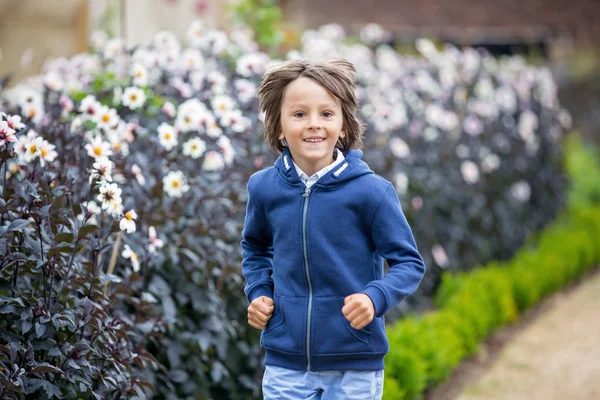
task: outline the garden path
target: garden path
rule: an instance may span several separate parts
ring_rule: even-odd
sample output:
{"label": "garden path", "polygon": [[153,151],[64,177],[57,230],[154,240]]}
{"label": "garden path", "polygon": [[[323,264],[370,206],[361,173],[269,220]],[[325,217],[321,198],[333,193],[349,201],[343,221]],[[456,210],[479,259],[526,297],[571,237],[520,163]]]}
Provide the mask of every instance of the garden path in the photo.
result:
{"label": "garden path", "polygon": [[426,396],[427,400],[589,400],[600,399],[600,272],[596,272],[585,276],[581,283],[553,296],[524,316],[522,321],[493,336],[483,347],[478,356],[465,362],[448,382],[436,388]]}

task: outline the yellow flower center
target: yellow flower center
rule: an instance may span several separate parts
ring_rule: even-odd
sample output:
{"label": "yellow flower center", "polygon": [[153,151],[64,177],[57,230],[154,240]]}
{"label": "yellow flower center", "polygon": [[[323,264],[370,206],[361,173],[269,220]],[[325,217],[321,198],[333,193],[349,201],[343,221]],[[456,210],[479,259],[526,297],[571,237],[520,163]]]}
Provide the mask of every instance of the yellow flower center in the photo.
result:
{"label": "yellow flower center", "polygon": [[136,101],[137,100],[137,96],[136,94],[132,94],[130,97],[130,98],[132,101]]}
{"label": "yellow flower center", "polygon": [[171,134],[167,132],[167,134],[166,132],[164,136],[165,138],[165,139],[169,140],[171,138]]}
{"label": "yellow flower center", "polygon": [[143,75],[142,71],[138,71],[136,75],[138,78],[142,78],[143,76]]}
{"label": "yellow flower center", "polygon": [[103,115],[102,120],[104,123],[108,123],[110,120],[110,116],[108,114],[104,114],[106,115]]}
{"label": "yellow flower center", "polygon": [[37,152],[37,146],[35,145],[31,145],[30,148],[30,153],[32,153],[32,154]]}
{"label": "yellow flower center", "polygon": [[219,105],[219,107],[221,110],[225,110],[226,109],[226,105],[223,103]]}
{"label": "yellow flower center", "polygon": [[45,149],[41,149],[41,156],[44,157],[47,155],[47,150]]}
{"label": "yellow flower center", "polygon": [[179,181],[174,181],[173,180],[172,185],[174,188],[178,188],[180,185]]}
{"label": "yellow flower center", "polygon": [[36,110],[32,108],[32,109],[29,110],[28,116],[30,117],[34,117],[36,114]]}
{"label": "yellow flower center", "polygon": [[121,142],[118,142],[114,144],[114,149],[116,150],[120,150],[122,146]]}
{"label": "yellow flower center", "polygon": [[94,154],[98,156],[100,156],[102,154],[102,150],[101,147],[95,147],[94,150]]}
{"label": "yellow flower center", "polygon": [[192,150],[197,150],[198,146],[195,144],[194,144],[191,146]]}
{"label": "yellow flower center", "polygon": [[132,254],[131,258],[134,260],[138,260],[138,255],[134,252],[132,252]]}
{"label": "yellow flower center", "polygon": [[131,221],[133,218],[132,214],[128,212],[125,216],[127,220]]}
{"label": "yellow flower center", "polygon": [[184,120],[186,123],[190,123],[191,121],[191,119],[190,118],[186,116],[184,119]]}

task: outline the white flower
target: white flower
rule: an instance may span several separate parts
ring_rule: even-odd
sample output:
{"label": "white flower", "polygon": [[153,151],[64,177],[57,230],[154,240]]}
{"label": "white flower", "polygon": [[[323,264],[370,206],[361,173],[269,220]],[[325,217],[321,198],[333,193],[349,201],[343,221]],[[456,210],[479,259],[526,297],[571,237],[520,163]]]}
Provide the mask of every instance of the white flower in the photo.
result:
{"label": "white flower", "polygon": [[225,136],[221,136],[217,142],[217,144],[223,153],[223,158],[226,164],[229,165],[232,163],[235,156],[235,151],[233,147],[229,138]]}
{"label": "white flower", "polygon": [[222,95],[224,96],[218,96],[214,97],[211,101],[211,106],[213,111],[217,116],[221,117],[226,113],[235,109],[236,105],[234,101],[230,97]]}
{"label": "white flower", "polygon": [[396,173],[395,178],[395,187],[397,191],[401,196],[406,194],[407,192],[409,181],[408,176],[404,173],[398,172],[400,173]]}
{"label": "white flower", "polygon": [[40,163],[42,167],[45,167],[46,162],[53,162],[59,154],[55,150],[55,145],[51,144],[47,141],[43,140],[40,146],[39,153]]}
{"label": "white flower", "polygon": [[181,171],[172,171],[163,178],[163,190],[171,197],[175,197],[180,198],[190,188],[184,175]]}
{"label": "white flower", "polygon": [[482,170],[486,173],[490,173],[496,170],[500,166],[501,162],[499,157],[495,154],[488,154],[482,161]]}
{"label": "white flower", "polygon": [[107,157],[113,154],[111,149],[110,143],[103,141],[100,136],[95,136],[90,143],[85,146],[89,156],[90,156],[96,159],[100,159],[102,157]]}
{"label": "white flower", "polygon": [[380,25],[373,23],[368,24],[364,25],[360,32],[360,37],[362,41],[368,44],[375,45],[384,42],[389,35]]}
{"label": "white flower", "polygon": [[15,131],[15,130],[10,127],[8,122],[0,120],[0,146],[4,145],[5,143],[12,142],[16,142],[17,140],[16,136],[14,135]]}
{"label": "white flower", "polygon": [[101,106],[98,110],[94,117],[95,122],[99,128],[107,129],[115,127],[119,122],[120,118],[117,113],[117,112],[114,108],[110,108],[106,106]]}
{"label": "white flower", "polygon": [[87,95],[81,102],[79,107],[79,111],[91,117],[95,117],[99,112],[99,111],[102,106],[96,99],[93,95]]}
{"label": "white flower", "polygon": [[461,163],[461,173],[466,183],[471,184],[477,183],[479,180],[479,170],[476,164],[472,161],[466,160]]}
{"label": "white flower", "polygon": [[145,179],[142,173],[142,171],[140,167],[136,164],[133,164],[132,167],[132,172],[133,172],[136,179],[140,185],[144,186],[145,182]]}
{"label": "white flower", "polygon": [[225,32],[218,30],[210,30],[205,32],[202,36],[195,41],[195,45],[199,47],[204,51],[214,56],[218,56],[227,49],[228,41],[227,35]]}
{"label": "white flower", "polygon": [[172,150],[178,143],[177,139],[178,135],[177,131],[171,126],[163,122],[158,128],[159,138],[159,142],[163,148],[164,148],[168,151]]}
{"label": "white flower", "polygon": [[[89,224],[94,225],[98,225],[97,216],[97,215],[101,213],[101,209],[97,204],[97,203],[92,200],[88,202],[81,204],[86,207],[90,216],[86,223]],[[77,215],[77,219],[81,222],[83,222],[84,218],[84,213]]]}
{"label": "white flower", "polygon": [[28,162],[32,161],[34,158],[39,156],[41,152],[41,149],[44,145],[44,139],[41,137],[36,137],[27,143],[25,158],[25,161]]}
{"label": "white flower", "polygon": [[122,251],[121,256],[125,258],[130,260],[134,272],[138,272],[140,269],[139,258],[137,254],[131,249],[129,245],[125,244],[124,246],[124,250]]}
{"label": "white flower", "polygon": [[43,105],[36,103],[30,103],[23,106],[23,114],[29,119],[36,125],[40,123],[44,115]]}
{"label": "white flower", "polygon": [[197,137],[191,139],[184,143],[183,148],[183,155],[190,156],[195,159],[199,158],[203,155],[206,150],[206,145],[204,141]]}
{"label": "white flower", "polygon": [[133,83],[136,87],[137,86],[143,87],[148,85],[148,70],[141,64],[137,63],[135,64],[134,64],[132,68]]}
{"label": "white flower", "polygon": [[467,146],[464,144],[458,144],[455,149],[455,153],[459,158],[463,159],[468,157],[470,153],[468,146]]}
{"label": "white flower", "polygon": [[204,162],[201,168],[206,171],[215,171],[223,169],[225,164],[224,161],[223,156],[219,153],[215,151],[211,151],[206,154]]}
{"label": "white flower", "polygon": [[121,40],[117,38],[118,39],[111,39],[107,41],[105,46],[104,49],[104,57],[109,60],[115,58],[118,54],[122,52],[123,48],[123,46]]}
{"label": "white flower", "polygon": [[527,181],[522,180],[512,185],[510,189],[511,195],[518,201],[523,203],[527,202],[530,198],[531,194],[531,188]]}
{"label": "white flower", "polygon": [[236,72],[243,77],[248,78],[254,76],[262,76],[265,72],[267,63],[270,59],[263,53],[252,53],[250,54],[245,54],[238,58],[236,68]]}
{"label": "white flower", "polygon": [[189,24],[186,37],[192,47],[196,47],[202,44],[202,38],[204,31],[204,23],[200,20],[196,20]]}
{"label": "white flower", "polygon": [[248,103],[254,99],[256,95],[256,86],[251,81],[244,79],[239,79],[234,82],[234,86],[237,91],[238,99],[243,103]]}
{"label": "white flower", "polygon": [[93,50],[96,51],[100,51],[105,45],[108,39],[108,36],[106,32],[100,30],[96,30],[91,34],[90,39],[90,44]]}
{"label": "white flower", "polygon": [[44,85],[51,90],[56,91],[60,91],[64,88],[64,84],[63,80],[60,75],[54,72],[48,72],[44,77]]}
{"label": "white flower", "polygon": [[432,248],[432,253],[434,260],[438,266],[442,268],[446,268],[449,264],[449,260],[446,253],[444,249],[441,245],[437,244],[435,244]]}
{"label": "white flower", "polygon": [[113,164],[107,157],[99,157],[93,165],[93,169],[89,180],[90,184],[95,177],[101,184],[108,182],[112,182],[112,177],[111,175]]}
{"label": "white flower", "polygon": [[112,98],[113,104],[121,104],[122,102],[123,90],[120,86],[116,86],[113,90],[113,100]]}
{"label": "white flower", "polygon": [[24,128],[25,128],[25,124],[21,122],[21,116],[19,115],[14,115],[10,116],[7,116],[7,118],[6,122],[8,125],[8,127],[16,131],[18,131]]}
{"label": "white flower", "polygon": [[149,252],[152,253],[156,252],[156,250],[162,248],[164,244],[162,240],[158,238],[156,230],[154,226],[150,226],[149,231],[149,237],[150,243],[148,247]]}
{"label": "white flower", "polygon": [[173,104],[172,103],[167,101],[168,102],[165,102],[162,108],[163,113],[168,116],[168,117],[173,118],[176,116],[176,110]]}
{"label": "white flower", "polygon": [[135,221],[138,217],[135,211],[133,210],[129,210],[124,216],[121,220],[119,224],[120,230],[125,231],[127,231],[127,233],[132,233],[136,231],[136,226]]}
{"label": "white flower", "polygon": [[189,71],[199,70],[203,68],[205,63],[204,59],[198,51],[194,49],[188,49],[183,52],[181,59],[182,66],[184,70]]}
{"label": "white flower", "polygon": [[345,33],[344,29],[341,25],[334,23],[329,23],[331,24],[324,25],[319,28],[319,32],[326,38],[333,41],[341,41],[345,39]]}
{"label": "white flower", "polygon": [[122,104],[132,110],[142,107],[146,99],[144,92],[140,89],[136,87],[129,87],[125,89],[123,96]]}
{"label": "white flower", "polygon": [[248,128],[249,124],[249,120],[243,116],[240,110],[234,110],[232,111],[224,112],[221,116],[220,122],[223,127],[230,127],[233,131],[238,133],[243,132]]}
{"label": "white flower", "polygon": [[463,128],[466,133],[472,136],[476,136],[482,133],[484,129],[484,125],[477,117],[472,115],[468,115],[463,122]]}
{"label": "white flower", "polygon": [[122,203],[121,194],[121,190],[116,183],[105,184],[101,185],[99,189],[100,193],[97,197],[98,201],[102,202],[102,209],[106,209],[111,215]]}
{"label": "white flower", "polygon": [[406,142],[401,139],[397,137],[392,137],[389,142],[391,150],[395,157],[400,158],[400,159],[408,157],[410,154],[410,149]]}

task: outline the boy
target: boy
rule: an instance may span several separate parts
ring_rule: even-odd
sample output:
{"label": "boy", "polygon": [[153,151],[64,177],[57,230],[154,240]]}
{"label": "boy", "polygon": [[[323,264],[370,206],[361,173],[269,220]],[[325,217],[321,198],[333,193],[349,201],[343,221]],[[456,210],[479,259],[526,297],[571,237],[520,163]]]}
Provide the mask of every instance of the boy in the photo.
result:
{"label": "boy", "polygon": [[[355,96],[355,67],[347,60],[337,59],[322,63],[293,60],[271,69],[264,76],[258,91],[259,107],[265,114],[265,138],[275,151],[282,153],[274,166],[255,173],[248,181],[249,196],[242,243],[242,270],[247,282],[245,293],[249,301],[248,322],[253,328],[262,329],[261,342],[266,354],[263,393],[265,399],[382,399],[384,356],[389,350],[383,314],[416,290],[424,274],[425,267],[401,208],[395,189],[389,182],[373,173],[362,159],[362,139],[364,128],[356,115],[358,107]],[[391,265],[388,274],[383,275],[383,258]]]}

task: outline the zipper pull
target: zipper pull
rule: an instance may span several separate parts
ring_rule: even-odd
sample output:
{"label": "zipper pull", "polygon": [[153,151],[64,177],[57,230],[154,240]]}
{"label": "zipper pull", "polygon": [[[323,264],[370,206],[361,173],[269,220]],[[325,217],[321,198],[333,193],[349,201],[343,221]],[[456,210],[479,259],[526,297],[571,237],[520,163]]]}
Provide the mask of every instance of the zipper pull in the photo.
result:
{"label": "zipper pull", "polygon": [[306,188],[304,193],[303,196],[304,197],[306,198],[309,197],[310,193],[311,193],[311,189],[310,188]]}

